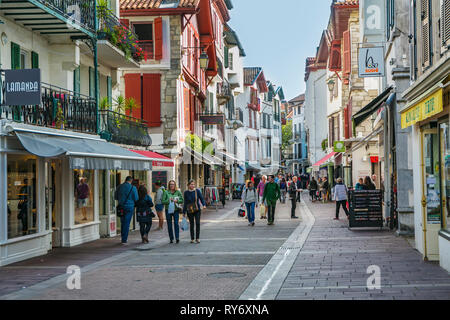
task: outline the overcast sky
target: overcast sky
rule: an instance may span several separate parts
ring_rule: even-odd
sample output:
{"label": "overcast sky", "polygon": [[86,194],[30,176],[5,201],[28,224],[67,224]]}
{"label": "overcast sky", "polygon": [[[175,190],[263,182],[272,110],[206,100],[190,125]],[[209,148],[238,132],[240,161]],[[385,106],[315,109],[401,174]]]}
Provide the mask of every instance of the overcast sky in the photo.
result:
{"label": "overcast sky", "polygon": [[246,52],[245,66],[254,67],[263,67],[266,78],[276,84],[282,86],[287,100],[291,99],[305,91],[304,77],[305,61],[308,56],[315,56],[322,32],[326,28],[329,17],[331,0],[231,0],[234,7],[231,11],[230,25],[237,33]]}

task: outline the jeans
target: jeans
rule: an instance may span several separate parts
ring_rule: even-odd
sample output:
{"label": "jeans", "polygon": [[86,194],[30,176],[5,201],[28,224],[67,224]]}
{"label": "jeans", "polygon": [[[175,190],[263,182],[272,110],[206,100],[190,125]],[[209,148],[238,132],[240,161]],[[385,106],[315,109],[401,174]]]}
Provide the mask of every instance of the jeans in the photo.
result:
{"label": "jeans", "polygon": [[249,223],[253,223],[255,220],[255,207],[256,203],[254,202],[250,203],[245,203],[247,211],[247,215]]}
{"label": "jeans", "polygon": [[129,230],[131,221],[133,216],[134,210],[134,209],[125,208],[124,211],[125,215],[122,217],[121,218],[121,237],[122,243],[126,243],[128,239]]}
{"label": "jeans", "polygon": [[146,236],[148,236],[149,233],[152,225],[152,220],[149,220],[149,222],[139,222],[140,226],[140,229],[141,237]]}
{"label": "jeans", "polygon": [[[168,229],[169,237],[172,242],[174,239],[174,233],[173,229],[175,229],[175,239],[178,240],[179,240],[179,211],[175,211],[174,213],[170,214],[166,212],[166,217]],[[173,219],[173,224],[172,222]]]}
{"label": "jeans", "polygon": [[336,201],[336,218],[339,218],[340,205],[341,207],[341,204],[344,210],[346,215],[349,216],[349,213],[346,205],[347,201],[348,200],[343,200],[341,201]]}
{"label": "jeans", "polygon": [[282,191],[281,189],[281,193],[280,202],[285,203],[286,199],[286,195],[287,191],[283,189]]}
{"label": "jeans", "polygon": [[300,202],[301,202],[301,192],[299,191],[297,191],[297,201]]}
{"label": "jeans", "polygon": [[296,207],[296,199],[291,199],[292,206],[291,209],[291,217],[295,217]]}
{"label": "jeans", "polygon": [[198,240],[200,236],[200,220],[201,212],[200,210],[194,213],[187,213],[190,224],[190,228],[191,240],[194,240],[194,225],[196,229],[195,232],[195,239]]}
{"label": "jeans", "polygon": [[269,205],[268,208],[268,221],[269,223],[273,223],[274,221],[276,205]]}

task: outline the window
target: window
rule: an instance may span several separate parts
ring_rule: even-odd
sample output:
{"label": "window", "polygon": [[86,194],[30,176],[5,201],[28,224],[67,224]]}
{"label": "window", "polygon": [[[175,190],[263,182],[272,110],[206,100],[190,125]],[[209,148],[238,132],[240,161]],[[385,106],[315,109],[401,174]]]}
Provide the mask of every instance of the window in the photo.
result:
{"label": "window", "polygon": [[450,1],[446,0],[441,0],[441,17],[440,21],[441,25],[441,52],[443,52],[447,51],[450,45]]}
{"label": "window", "polygon": [[233,53],[229,52],[228,59],[229,69],[232,70],[233,70]]}
{"label": "window", "polygon": [[432,39],[432,16],[431,5],[430,0],[421,0],[421,19],[422,41],[422,66],[424,70],[432,65],[432,55],[433,49],[432,51],[433,46]]}
{"label": "window", "polygon": [[417,56],[417,13],[416,0],[411,0],[410,25],[410,52],[411,60],[410,73],[411,81],[415,81],[417,78],[418,65]]}
{"label": "window", "polygon": [[7,159],[7,202],[8,224],[8,239],[24,236],[38,232],[39,221],[38,220],[36,191],[37,185],[37,157],[29,155],[20,155],[8,154]]}
{"label": "window", "polygon": [[94,220],[94,198],[95,176],[95,170],[83,170],[73,170],[74,196],[75,220],[75,224],[83,224],[95,221]]}
{"label": "window", "polygon": [[450,128],[448,120],[446,122],[440,123],[439,127],[440,131],[441,152],[442,182],[442,200],[446,199],[445,200],[445,205],[442,210],[442,216],[441,220],[443,225],[442,226],[446,231],[450,232]]}
{"label": "window", "polygon": [[[153,59],[154,55],[154,44],[153,31],[154,27],[152,23],[133,23],[133,27],[135,32],[138,37],[139,41],[139,46],[143,49],[145,57],[149,59]],[[156,28],[155,31],[156,33]]]}

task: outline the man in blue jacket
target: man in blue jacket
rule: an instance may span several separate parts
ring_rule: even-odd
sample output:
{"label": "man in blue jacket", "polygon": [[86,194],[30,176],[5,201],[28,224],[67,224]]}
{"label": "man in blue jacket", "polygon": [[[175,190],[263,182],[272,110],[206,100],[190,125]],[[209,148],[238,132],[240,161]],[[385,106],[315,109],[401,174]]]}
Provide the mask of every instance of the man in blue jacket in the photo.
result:
{"label": "man in blue jacket", "polygon": [[121,217],[121,232],[122,244],[126,244],[127,242],[131,220],[132,219],[135,207],[135,204],[139,199],[136,187],[132,185],[133,178],[130,176],[128,176],[123,184],[119,185],[115,193],[115,200],[117,200],[119,205],[123,206],[125,213],[123,217]]}

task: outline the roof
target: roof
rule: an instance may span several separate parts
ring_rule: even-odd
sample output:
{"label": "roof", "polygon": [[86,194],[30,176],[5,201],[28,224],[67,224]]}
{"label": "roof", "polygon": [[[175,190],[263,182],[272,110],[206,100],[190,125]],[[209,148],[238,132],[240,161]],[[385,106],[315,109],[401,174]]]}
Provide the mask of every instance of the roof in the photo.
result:
{"label": "roof", "polygon": [[278,87],[275,93],[277,96],[278,94],[281,100],[284,100],[285,98],[284,92],[281,86],[279,87]]}
{"label": "roof", "polygon": [[238,36],[234,30],[227,24],[225,24],[225,30],[224,32],[225,36],[225,40],[227,43],[228,44],[234,46],[238,46],[240,54],[241,57],[245,57],[246,55],[245,51],[240,41]]}
{"label": "roof", "polygon": [[201,0],[120,0],[120,9],[123,10],[149,9],[164,9],[185,8],[196,8]]}
{"label": "roof", "polygon": [[289,103],[293,104],[297,103],[301,103],[305,101],[305,94],[300,94],[300,95],[290,100]]}
{"label": "roof", "polygon": [[293,118],[293,115],[294,111],[292,110],[286,117],[287,120],[289,120]]}
{"label": "roof", "polygon": [[253,85],[262,71],[262,68],[260,67],[245,67],[244,70],[244,84],[247,85]]}

